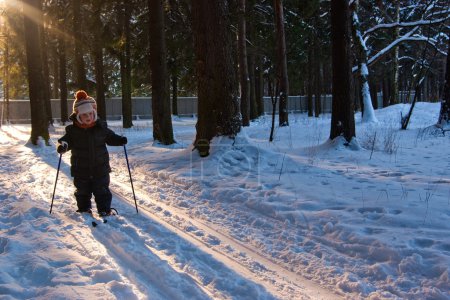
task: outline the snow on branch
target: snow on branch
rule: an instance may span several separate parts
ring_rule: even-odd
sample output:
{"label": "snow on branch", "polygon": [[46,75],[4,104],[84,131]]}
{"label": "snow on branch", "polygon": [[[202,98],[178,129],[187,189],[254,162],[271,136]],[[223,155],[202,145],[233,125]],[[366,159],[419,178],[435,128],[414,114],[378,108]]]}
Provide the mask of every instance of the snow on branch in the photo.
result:
{"label": "snow on branch", "polygon": [[450,16],[445,16],[447,17],[437,19],[427,20],[420,20],[412,22],[396,22],[383,24],[379,24],[369,29],[365,32],[364,32],[363,36],[366,36],[371,33],[377,30],[382,29],[386,29],[400,27],[414,27],[419,26],[430,25],[440,23],[446,21]]}

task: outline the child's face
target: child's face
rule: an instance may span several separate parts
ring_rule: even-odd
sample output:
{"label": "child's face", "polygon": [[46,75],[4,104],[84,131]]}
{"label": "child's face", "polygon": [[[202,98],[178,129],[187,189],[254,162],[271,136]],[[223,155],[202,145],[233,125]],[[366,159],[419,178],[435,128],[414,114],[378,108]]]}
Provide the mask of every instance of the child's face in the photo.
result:
{"label": "child's face", "polygon": [[94,113],[92,110],[91,112],[80,114],[79,117],[82,123],[88,125],[92,124],[95,120],[94,119]]}

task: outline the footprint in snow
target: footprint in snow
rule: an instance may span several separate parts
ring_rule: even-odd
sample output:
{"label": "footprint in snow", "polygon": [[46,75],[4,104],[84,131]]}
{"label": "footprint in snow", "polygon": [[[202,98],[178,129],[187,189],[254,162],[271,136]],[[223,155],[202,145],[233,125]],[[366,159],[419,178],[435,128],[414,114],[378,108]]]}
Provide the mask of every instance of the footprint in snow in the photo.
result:
{"label": "footprint in snow", "polygon": [[376,234],[384,233],[387,230],[379,228],[366,227],[365,229],[364,227],[364,232],[369,235]]}
{"label": "footprint in snow", "polygon": [[434,245],[434,241],[430,239],[414,239],[413,241],[414,245],[416,245],[422,248],[426,248],[430,247]]}
{"label": "footprint in snow", "polygon": [[385,209],[381,207],[366,207],[364,208],[359,208],[358,211],[359,212],[363,214],[366,213],[386,213]]}
{"label": "footprint in snow", "polygon": [[4,238],[0,237],[0,254],[1,254],[5,253],[6,247],[8,243],[8,239],[6,238]]}

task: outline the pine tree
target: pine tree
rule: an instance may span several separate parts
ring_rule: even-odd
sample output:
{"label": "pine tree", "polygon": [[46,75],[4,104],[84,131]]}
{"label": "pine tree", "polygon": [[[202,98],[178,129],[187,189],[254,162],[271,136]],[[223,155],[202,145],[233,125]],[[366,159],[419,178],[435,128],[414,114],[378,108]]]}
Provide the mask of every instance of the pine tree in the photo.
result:
{"label": "pine tree", "polygon": [[351,60],[350,34],[350,13],[348,0],[331,0],[331,26],[332,48],[332,98],[332,110],[330,140],[342,135],[349,143],[355,135],[355,126],[353,106],[353,100],[351,90],[352,77],[350,64]]}
{"label": "pine tree", "polygon": [[277,53],[276,57],[277,61],[277,80],[279,83],[279,126],[289,126],[288,115],[288,105],[289,85],[287,69],[286,46],[284,26],[284,22],[283,5],[282,0],[274,0],[275,15],[276,31],[276,48]]}
{"label": "pine tree", "polygon": [[165,145],[169,145],[174,143],[170,104],[169,83],[169,79],[167,69],[166,57],[167,55],[165,37],[165,26],[163,4],[163,0],[148,0],[150,15],[150,28],[149,32],[150,38],[150,64],[152,75],[152,104],[153,126],[153,138]]}
{"label": "pine tree", "polygon": [[231,26],[228,4],[222,1],[198,0],[192,2],[192,16],[193,20],[195,49],[197,60],[198,96],[198,120],[196,126],[197,132],[194,144],[201,156],[209,155],[210,141],[216,136],[226,136],[233,137],[241,130],[241,124],[237,84],[237,80],[233,66]]}
{"label": "pine tree", "polygon": [[24,6],[23,10],[24,18],[24,29],[26,45],[27,68],[28,72],[29,93],[31,114],[31,143],[37,146],[39,137],[42,137],[48,145],[49,137],[47,117],[45,109],[45,102],[44,83],[42,59],[42,51],[41,47],[39,25],[37,22],[42,22],[43,18],[42,11],[42,4],[41,0],[24,0]]}
{"label": "pine tree", "polygon": [[450,40],[449,38],[448,45],[447,54],[445,82],[443,91],[443,95],[441,103],[441,108],[438,121],[438,126],[443,128],[446,130],[450,130]]}

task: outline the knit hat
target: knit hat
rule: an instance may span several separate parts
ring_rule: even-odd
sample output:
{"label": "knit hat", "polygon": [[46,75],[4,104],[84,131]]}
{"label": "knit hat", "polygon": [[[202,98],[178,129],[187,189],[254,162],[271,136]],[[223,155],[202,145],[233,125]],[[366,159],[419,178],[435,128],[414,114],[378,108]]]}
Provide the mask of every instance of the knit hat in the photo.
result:
{"label": "knit hat", "polygon": [[79,117],[80,114],[88,113],[90,112],[94,112],[94,121],[97,120],[97,107],[95,99],[87,95],[87,94],[84,90],[80,90],[75,93],[75,100],[73,104],[73,113],[76,114],[76,118],[79,123],[82,123]]}

